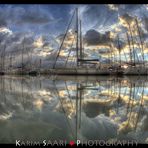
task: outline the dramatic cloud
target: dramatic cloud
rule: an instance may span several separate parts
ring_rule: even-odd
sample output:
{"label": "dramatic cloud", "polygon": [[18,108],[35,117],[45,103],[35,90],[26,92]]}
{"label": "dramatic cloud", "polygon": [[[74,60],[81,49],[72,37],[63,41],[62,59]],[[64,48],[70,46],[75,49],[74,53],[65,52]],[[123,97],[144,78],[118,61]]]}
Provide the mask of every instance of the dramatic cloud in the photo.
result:
{"label": "dramatic cloud", "polygon": [[[11,23],[13,24],[22,25],[24,23],[35,24],[33,25],[41,24],[45,24],[51,22],[49,21],[54,21],[54,19],[51,15],[44,11],[39,7],[36,4],[34,7],[29,5],[28,8],[26,5],[25,7],[18,5],[20,6],[8,6],[10,5],[6,6],[8,5],[5,6],[0,8],[0,13],[1,11],[0,16],[1,24],[6,26],[7,25],[11,25]],[[5,12],[5,13],[2,12],[6,11]]]}
{"label": "dramatic cloud", "polygon": [[143,20],[144,22],[144,26],[147,32],[148,32],[148,17],[145,16]]}
{"label": "dramatic cloud", "polygon": [[102,34],[98,32],[95,30],[90,30],[88,31],[87,31],[84,37],[84,39],[85,43],[89,46],[90,45],[105,45],[109,43],[110,41],[110,34],[111,33],[107,32],[104,34]]}
{"label": "dramatic cloud", "polygon": [[[69,21],[74,10],[77,5],[59,5],[61,6],[53,5],[2,5],[0,8],[0,46],[2,50],[6,44],[6,51],[21,51],[23,44],[27,51],[33,48],[33,52],[36,57],[43,57],[49,59],[53,59],[52,55],[56,55],[57,51],[60,46],[66,29]],[[147,30],[148,30],[147,21],[148,16],[147,13],[147,5],[117,5],[112,4],[108,5],[78,5],[80,18],[82,21],[82,33],[85,52],[84,54],[88,57],[100,57],[100,54],[107,54],[112,51],[114,54],[118,49],[118,41],[117,37],[119,36],[120,40],[120,47],[126,51],[127,57],[129,53],[128,44],[126,36],[126,32],[128,32],[131,40],[129,29],[129,23],[131,28],[136,52],[140,55],[138,32],[136,25],[135,18],[137,19],[139,24],[139,28],[144,46],[145,54],[147,49],[146,47],[148,39]],[[67,55],[70,48],[74,51],[76,42],[75,41],[73,47],[71,47],[72,42],[74,38],[76,26],[76,20],[74,19],[64,42],[63,47],[61,54],[62,58]],[[23,42],[24,38],[28,41]],[[110,44],[113,47],[110,50]],[[122,51],[122,57],[124,56]],[[117,59],[119,57],[116,55]],[[74,52],[71,54],[74,55]]]}
{"label": "dramatic cloud", "polygon": [[[110,31],[112,29],[112,25],[116,22],[117,22],[118,18],[118,14],[114,11],[110,9],[109,9],[107,5],[91,5],[87,6],[87,4],[85,7],[80,8],[81,16],[83,18],[82,21],[84,27],[83,29],[85,32],[90,29],[96,29],[100,32],[101,32],[105,33],[103,32]],[[85,25],[86,24],[88,25]]]}
{"label": "dramatic cloud", "polygon": [[49,21],[54,21],[54,20],[51,16],[46,13],[44,13],[40,10],[36,9],[32,9],[34,10],[25,11],[23,15],[22,13],[19,17],[19,19],[16,23],[22,24],[25,23],[29,23],[34,25],[41,24],[45,24],[51,22]]}
{"label": "dramatic cloud", "polygon": [[[4,17],[5,16],[0,16],[0,27],[8,26],[7,25],[7,23]],[[0,13],[1,13],[1,12],[0,11]]]}

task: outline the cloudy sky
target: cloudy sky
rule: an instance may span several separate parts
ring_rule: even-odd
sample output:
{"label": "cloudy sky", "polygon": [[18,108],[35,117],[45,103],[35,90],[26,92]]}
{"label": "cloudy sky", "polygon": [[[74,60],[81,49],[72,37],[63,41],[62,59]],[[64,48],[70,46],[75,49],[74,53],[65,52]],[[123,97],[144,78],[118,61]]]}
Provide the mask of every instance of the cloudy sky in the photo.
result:
{"label": "cloudy sky", "polygon": [[[69,21],[76,7],[80,8],[79,9],[79,15],[82,21],[82,26],[83,42],[87,57],[103,58],[107,58],[109,53],[118,53],[117,37],[119,36],[119,40],[121,52],[122,59],[129,58],[129,49],[126,34],[128,32],[130,37],[129,27],[128,23],[130,25],[134,41],[133,41],[136,58],[139,62],[142,58],[140,40],[138,37],[138,32],[135,20],[137,18],[143,43],[145,56],[144,57],[146,61],[147,57],[147,51],[148,43],[147,45],[148,35],[148,6],[146,5],[81,5],[65,5],[0,5],[0,44],[1,54],[4,46],[8,52],[12,51],[18,54],[18,52],[22,50],[22,45],[25,46],[25,50],[33,49],[34,55],[38,57],[49,59],[53,54],[54,56],[56,52],[61,43],[61,38],[66,29]],[[61,56],[66,56],[69,44],[72,44],[72,37],[67,37],[67,41],[64,46],[62,51]],[[70,34],[68,35],[74,36],[73,32]],[[73,20],[73,24],[75,23]],[[68,30],[70,31],[72,28]],[[129,39],[132,40],[132,38]]]}

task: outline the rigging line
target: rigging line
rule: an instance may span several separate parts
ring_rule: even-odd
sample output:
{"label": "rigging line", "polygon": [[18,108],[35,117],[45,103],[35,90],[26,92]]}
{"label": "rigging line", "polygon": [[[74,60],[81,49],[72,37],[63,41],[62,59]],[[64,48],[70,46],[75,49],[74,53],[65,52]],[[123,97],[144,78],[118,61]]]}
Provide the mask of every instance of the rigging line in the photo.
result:
{"label": "rigging line", "polygon": [[128,23],[130,35],[132,44],[133,52],[134,50],[134,42],[132,33],[130,24]]}
{"label": "rigging line", "polygon": [[[82,106],[82,99],[83,93],[83,89],[78,90],[80,91],[80,107],[79,120],[79,130],[81,127],[81,118]],[[80,89],[82,87],[81,83],[80,85]]]}
{"label": "rigging line", "polygon": [[113,97],[113,92],[112,85],[112,81],[110,81],[110,85],[109,83],[111,92],[111,97]]}
{"label": "rigging line", "polygon": [[56,92],[61,104],[63,112],[66,118],[68,124],[71,130],[73,136],[74,138],[74,133],[68,118],[67,113],[64,108],[63,103],[63,102],[60,97],[58,90],[55,83],[55,79],[53,82],[55,87]]}
{"label": "rigging line", "polygon": [[135,53],[137,57],[138,63],[140,61],[136,50],[135,49]]}
{"label": "rigging line", "polygon": [[[116,53],[112,52],[113,55],[112,56],[112,63],[114,66],[115,60],[115,54]],[[111,52],[112,51],[113,51],[112,45],[110,45]]]}
{"label": "rigging line", "polygon": [[[82,44],[82,27],[81,23],[82,25],[81,21],[81,19],[79,23],[81,24],[79,24],[80,26],[80,34],[79,32],[80,36],[80,40],[79,38],[80,42],[80,59],[83,59],[83,51],[82,47],[83,49]],[[81,67],[82,66],[82,62],[80,62]]]}
{"label": "rigging line", "polygon": [[[140,31],[138,23],[138,21],[139,20],[135,19],[136,25],[137,28],[140,41],[140,45],[138,42],[138,46],[141,52],[142,58],[144,62],[144,54],[143,43]],[[139,40],[137,39],[136,39],[137,41]],[[140,46],[141,43],[141,48]],[[145,64],[144,65],[145,67]]]}
{"label": "rigging line", "polygon": [[130,40],[129,35],[130,34],[126,33],[128,44],[130,52],[130,61],[132,64],[132,52]]}
{"label": "rigging line", "polygon": [[6,50],[6,45],[5,43],[2,53],[2,68],[5,72],[5,60],[6,52],[5,54]]}
{"label": "rigging line", "polygon": [[6,78],[2,79],[2,92],[4,93],[2,93],[4,97],[4,101],[6,105],[7,101],[6,93],[5,84],[5,79]]}
{"label": "rigging line", "polygon": [[[137,52],[135,51],[134,42],[133,36],[130,24],[128,22],[129,30],[131,38],[133,51],[132,51],[134,55],[134,65],[135,63],[135,58],[136,60],[135,54],[135,52],[137,56]],[[137,57],[138,61],[140,60],[138,59]]]}
{"label": "rigging line", "polygon": [[76,48],[76,59],[77,57],[76,61],[76,65],[78,68],[79,64],[78,60],[79,58],[79,18],[78,14],[79,16],[78,12],[78,8],[76,8],[76,29],[77,35]]}
{"label": "rigging line", "polygon": [[[138,84],[138,88],[136,92],[136,97],[138,93],[140,88]],[[135,96],[135,95],[134,94],[134,96]]]}
{"label": "rigging line", "polygon": [[70,67],[72,67],[73,63],[72,64],[73,60],[73,56],[70,61]]}
{"label": "rigging line", "polygon": [[131,100],[132,94],[132,84],[130,84],[130,89],[129,94],[130,92],[129,96],[129,100],[127,106],[127,113],[125,114],[128,114],[129,109]]}
{"label": "rigging line", "polygon": [[23,102],[21,102],[23,106],[24,111],[25,109],[25,104],[24,106],[25,102],[24,91],[24,81],[22,77],[21,80],[21,101]]}
{"label": "rigging line", "polygon": [[123,51],[126,62],[128,61],[127,58],[124,48],[123,47]]}
{"label": "rigging line", "polygon": [[118,46],[119,58],[120,66],[121,68],[121,49],[120,42],[119,35],[117,36]]}
{"label": "rigging line", "polygon": [[128,126],[130,121],[133,109],[133,105],[135,93],[135,82],[133,88],[134,86],[134,89],[132,95],[132,104],[131,105],[129,117],[127,126]]}
{"label": "rigging line", "polygon": [[110,48],[110,58],[111,62],[110,60],[110,66],[114,65],[113,64],[112,51],[111,42],[109,46]]}
{"label": "rigging line", "polygon": [[119,51],[115,50],[114,59],[115,61],[113,62],[117,64],[118,63],[118,59],[116,55],[118,52]]}
{"label": "rigging line", "polygon": [[72,67],[74,67],[76,62],[76,58],[74,56],[73,60],[74,58],[72,65]]}
{"label": "rigging line", "polygon": [[[131,42],[133,42],[133,51],[134,57],[136,54],[135,60],[137,56],[138,63],[139,62],[139,58],[136,50],[135,49],[134,45],[134,41]],[[132,36],[132,40],[133,40],[133,34]]]}
{"label": "rigging line", "polygon": [[143,57],[143,56],[142,53],[143,55],[139,42],[138,44],[138,39],[136,39],[137,43],[141,53],[142,59],[144,62]]}
{"label": "rigging line", "polygon": [[78,90],[79,86],[77,82],[76,89],[76,141],[78,138],[78,100],[79,102],[78,98],[79,100],[79,94]]}
{"label": "rigging line", "polygon": [[70,62],[70,69],[72,67],[73,63],[72,64],[73,60],[74,57],[71,57]]}
{"label": "rigging line", "polygon": [[125,96],[127,91],[127,87],[126,87],[124,92],[124,96]]}
{"label": "rigging line", "polygon": [[70,98],[71,105],[73,109],[74,109],[71,98],[68,87],[66,82],[65,80],[66,91],[67,89],[69,100]]}
{"label": "rigging line", "polygon": [[22,65],[21,63],[22,69],[22,73],[24,69],[24,45],[25,37],[24,37],[23,41],[23,45],[22,43],[23,47],[21,51],[22,51],[21,55],[22,53]]}
{"label": "rigging line", "polygon": [[137,117],[137,120],[135,126],[135,131],[137,128],[138,122],[140,115],[141,108],[143,107],[143,103],[142,105],[143,100],[144,90],[144,84],[143,82],[143,87],[142,96],[140,100],[141,102],[139,110]]}
{"label": "rigging line", "polygon": [[121,94],[120,96],[121,92],[121,80],[118,81],[119,85],[118,83],[119,88],[118,92],[119,90],[118,94],[118,98],[117,103],[118,103],[117,108],[117,114],[119,110],[119,105],[121,98]]}
{"label": "rigging line", "polygon": [[124,58],[125,56],[125,61],[128,62],[128,60],[124,49],[123,48]]}
{"label": "rigging line", "polygon": [[71,61],[71,65],[70,63],[71,67],[73,67],[74,63],[73,65],[74,59],[76,57],[72,57]]}
{"label": "rigging line", "polygon": [[[140,41],[142,54],[143,60],[144,62],[144,54],[143,43],[141,34],[139,26],[138,21],[139,20],[135,19],[137,28],[138,30],[139,37]],[[145,65],[144,64],[144,66],[145,66]]]}
{"label": "rigging line", "polygon": [[72,45],[71,43],[70,50],[68,56],[66,60],[65,67],[66,67],[70,54],[72,50],[72,46],[73,46],[75,39],[75,35],[72,41]]}
{"label": "rigging line", "polygon": [[61,44],[57,55],[55,59],[55,61],[53,65],[53,70],[55,68],[57,60],[60,54],[60,52],[64,43],[64,41],[68,32],[69,28],[71,24],[76,11],[77,10],[75,10],[72,16],[67,28],[65,33]]}
{"label": "rigging line", "polygon": [[[132,42],[133,50],[134,58],[136,59],[137,56],[138,63],[140,61],[136,50],[135,50],[133,37],[132,32],[131,33]],[[135,56],[136,56],[136,57],[135,58]]]}

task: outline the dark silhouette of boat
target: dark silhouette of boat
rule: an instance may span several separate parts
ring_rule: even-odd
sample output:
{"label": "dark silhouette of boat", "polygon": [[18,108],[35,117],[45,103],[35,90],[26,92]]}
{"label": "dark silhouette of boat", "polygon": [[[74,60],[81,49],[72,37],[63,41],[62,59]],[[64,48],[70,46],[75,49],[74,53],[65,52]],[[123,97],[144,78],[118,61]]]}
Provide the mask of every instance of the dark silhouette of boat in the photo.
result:
{"label": "dark silhouette of boat", "polygon": [[27,75],[36,76],[40,73],[36,71],[31,71],[27,73],[29,74]]}
{"label": "dark silhouette of boat", "polygon": [[5,72],[1,71],[0,70],[0,75],[5,75]]}

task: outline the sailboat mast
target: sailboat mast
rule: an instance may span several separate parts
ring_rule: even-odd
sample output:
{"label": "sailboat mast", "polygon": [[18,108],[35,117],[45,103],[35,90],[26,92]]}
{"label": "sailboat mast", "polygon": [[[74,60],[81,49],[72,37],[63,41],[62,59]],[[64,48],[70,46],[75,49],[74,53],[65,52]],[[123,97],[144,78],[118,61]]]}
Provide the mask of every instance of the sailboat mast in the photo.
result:
{"label": "sailboat mast", "polygon": [[128,62],[125,51],[124,50],[123,48],[124,58],[125,56],[125,62],[127,63]]}
{"label": "sailboat mast", "polygon": [[10,70],[9,68],[10,72],[12,68],[12,54],[10,52],[10,64],[9,66]]}
{"label": "sailboat mast", "polygon": [[130,61],[132,64],[132,53],[130,41],[128,33],[126,33],[128,42],[130,53]]}
{"label": "sailboat mast", "polygon": [[140,41],[141,47],[142,56],[144,65],[145,67],[144,58],[144,52],[142,39],[139,26],[138,21],[139,20],[135,19],[137,28],[138,30],[139,37]]}
{"label": "sailboat mast", "polygon": [[78,90],[79,88],[79,84],[77,82],[76,87],[76,142],[78,138],[78,104],[79,94]]}
{"label": "sailboat mast", "polygon": [[[24,52],[24,41],[23,39],[23,43],[22,54],[22,70],[23,72],[23,68],[24,64],[23,65],[24,61],[24,54],[23,56]],[[24,37],[24,39],[25,39],[25,38]]]}
{"label": "sailboat mast", "polygon": [[119,36],[117,36],[118,42],[118,46],[119,56],[120,68],[121,66],[121,49],[120,45]]}
{"label": "sailboat mast", "polygon": [[[62,42],[57,53],[57,56],[56,54],[55,60],[53,64],[53,69],[57,68],[56,67],[56,64],[61,51],[65,40],[69,30],[71,24],[74,16],[75,16],[75,12],[77,13],[77,11],[75,11],[74,12],[67,27],[66,31],[62,40]],[[78,27],[77,25],[76,27]],[[77,16],[77,15],[76,14],[76,16]]]}
{"label": "sailboat mast", "polygon": [[[82,32],[81,23],[81,19],[80,21],[80,59],[83,59],[83,55],[82,46]],[[82,65],[82,61],[80,64]]]}
{"label": "sailboat mast", "polygon": [[4,72],[5,70],[5,55],[6,45],[4,45],[3,56],[3,67],[2,65]]}
{"label": "sailboat mast", "polygon": [[77,64],[77,68],[79,65],[79,61],[78,63],[79,57],[79,27],[78,14],[78,8],[76,8],[76,29],[77,35],[76,48],[76,54]]}
{"label": "sailboat mast", "polygon": [[0,62],[1,69],[0,69],[2,72],[2,52],[1,50],[0,57],[1,57]]}
{"label": "sailboat mast", "polygon": [[113,60],[112,53],[112,48],[110,43],[109,47],[110,51],[110,66],[114,65],[113,64]]}
{"label": "sailboat mast", "polygon": [[42,59],[40,57],[39,64],[40,64],[39,66],[39,70],[41,73],[42,65]]}
{"label": "sailboat mast", "polygon": [[132,33],[130,24],[128,22],[129,30],[130,34],[132,43],[133,51],[132,50],[134,57],[134,66],[135,64],[135,55],[134,46],[134,42]]}

